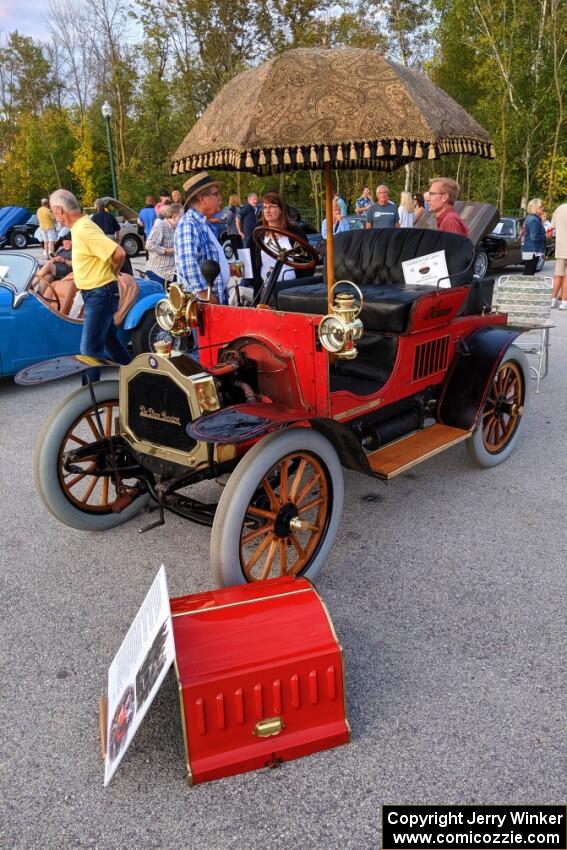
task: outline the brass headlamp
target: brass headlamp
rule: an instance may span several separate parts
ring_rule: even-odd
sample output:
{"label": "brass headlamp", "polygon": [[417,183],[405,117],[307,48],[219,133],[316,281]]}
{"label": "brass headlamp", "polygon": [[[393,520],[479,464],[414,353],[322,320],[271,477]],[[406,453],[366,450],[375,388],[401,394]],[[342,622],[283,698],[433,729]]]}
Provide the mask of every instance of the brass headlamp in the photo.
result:
{"label": "brass headlamp", "polygon": [[332,309],[332,313],[325,315],[318,327],[318,335],[323,348],[340,359],[355,359],[358,353],[354,343],[363,336],[364,328],[362,322],[358,317],[362,309],[363,297],[359,288],[352,281],[342,280],[334,284],[332,291],[339,285],[347,284],[355,289],[360,299],[359,303],[355,305],[355,295],[345,292],[337,293]]}
{"label": "brass headlamp", "polygon": [[156,321],[161,328],[174,336],[183,335],[198,323],[198,300],[192,293],[188,293],[177,284],[173,283],[169,286],[168,297],[157,302],[155,309]]}

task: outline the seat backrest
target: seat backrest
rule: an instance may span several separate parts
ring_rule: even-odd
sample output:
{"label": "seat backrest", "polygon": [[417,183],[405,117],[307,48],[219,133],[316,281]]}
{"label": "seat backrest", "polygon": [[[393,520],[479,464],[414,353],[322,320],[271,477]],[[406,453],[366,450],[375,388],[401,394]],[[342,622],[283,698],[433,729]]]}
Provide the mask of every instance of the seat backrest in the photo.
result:
{"label": "seat backrest", "polygon": [[358,285],[367,284],[404,286],[402,262],[444,249],[449,275],[458,275],[450,284],[455,286],[472,280],[472,263],[474,256],[474,248],[470,240],[457,234],[414,228],[388,228],[351,231],[337,234],[334,241],[334,262],[335,280],[348,279]]}
{"label": "seat backrest", "polygon": [[553,283],[551,277],[519,275],[503,275],[495,283],[492,305],[494,311],[508,314],[508,324],[531,327],[544,325],[550,321],[551,297]]}

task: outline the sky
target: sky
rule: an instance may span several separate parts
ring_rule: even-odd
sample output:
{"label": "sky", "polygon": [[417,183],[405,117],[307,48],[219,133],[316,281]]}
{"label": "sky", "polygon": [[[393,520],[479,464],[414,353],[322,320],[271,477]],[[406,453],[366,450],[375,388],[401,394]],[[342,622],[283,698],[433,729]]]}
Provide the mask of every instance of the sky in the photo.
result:
{"label": "sky", "polygon": [[0,31],[7,33],[17,29],[20,34],[31,36],[36,39],[43,39],[48,37],[45,24],[46,3],[41,0],[0,0]]}

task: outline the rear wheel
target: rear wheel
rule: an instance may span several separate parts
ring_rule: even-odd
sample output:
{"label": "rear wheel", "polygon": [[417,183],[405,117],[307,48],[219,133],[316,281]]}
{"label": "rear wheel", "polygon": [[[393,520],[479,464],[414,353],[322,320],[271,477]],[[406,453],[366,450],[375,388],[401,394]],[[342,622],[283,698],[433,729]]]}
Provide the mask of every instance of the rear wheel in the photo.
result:
{"label": "rear wheel", "polygon": [[508,458],[515,448],[524,426],[525,414],[529,404],[529,365],[525,354],[515,346],[511,346],[498,368],[494,381],[489,391],[478,426],[467,443],[467,448],[472,459],[479,465],[486,468],[497,466]]}
{"label": "rear wheel", "polygon": [[489,261],[488,260],[488,256],[485,251],[481,251],[475,256],[474,267],[474,275],[477,279],[482,280],[486,275],[488,268]]}
{"label": "rear wheel", "polygon": [[[88,387],[83,387],[74,392],[62,402],[46,423],[39,438],[35,456],[34,469],[36,485],[46,506],[57,519],[74,528],[87,531],[105,530],[122,524],[137,514],[150,499],[142,483],[138,478],[127,477],[126,470],[121,478],[122,490],[118,493],[114,472],[110,469],[107,452],[86,454],[74,462],[72,471],[65,468],[66,453],[90,446],[101,439],[98,421]],[[98,413],[104,437],[111,437],[115,432],[118,409],[118,381],[98,381],[94,386]],[[105,475],[97,472],[109,469],[109,474]]]}
{"label": "rear wheel", "polygon": [[16,232],[11,235],[11,244],[13,248],[22,249],[28,246],[28,239],[26,234],[22,232]]}
{"label": "rear wheel", "polygon": [[545,260],[546,260],[545,256],[540,256],[538,259],[536,266],[536,273],[538,273],[542,271],[545,264]]}
{"label": "rear wheel", "polygon": [[273,433],[262,439],[243,457],[224,489],[215,515],[211,539],[211,557],[215,578],[219,586],[239,584],[285,575],[304,576],[313,580],[324,564],[336,536],[342,512],[344,491],[342,468],[334,448],[322,435],[308,428],[294,428]]}

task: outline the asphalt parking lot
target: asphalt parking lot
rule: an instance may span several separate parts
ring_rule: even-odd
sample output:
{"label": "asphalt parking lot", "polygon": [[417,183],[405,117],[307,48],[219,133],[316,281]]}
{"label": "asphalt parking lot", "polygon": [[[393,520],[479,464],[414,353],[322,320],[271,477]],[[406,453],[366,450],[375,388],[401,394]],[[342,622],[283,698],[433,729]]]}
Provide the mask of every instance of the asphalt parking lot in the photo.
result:
{"label": "asphalt parking lot", "polygon": [[137,520],[104,534],[80,533],[55,522],[34,490],[32,459],[37,433],[53,409],[77,384],[76,379],[27,389],[0,380],[0,478],[4,488],[0,521],[2,577],[2,769],[0,773],[0,847],[6,850],[93,848],[105,850],[177,850],[184,848],[271,850],[374,850],[380,846],[380,806],[384,803],[563,803],[567,796],[566,698],[567,580],[565,497],[567,454],[562,444],[567,391],[567,312],[553,311],[551,371],[532,400],[522,441],[508,462],[492,471],[474,468],[460,445],[386,484],[347,472],[345,507],[338,538],[318,582],[344,649],[351,744],[266,770],[193,787],[187,786],[176,683],[170,674],[110,785],[104,790],[98,731],[98,698],[105,691],[107,669],[161,563],[166,565],[171,596],[211,589],[208,530],[171,515],[163,527],[139,536]]}

